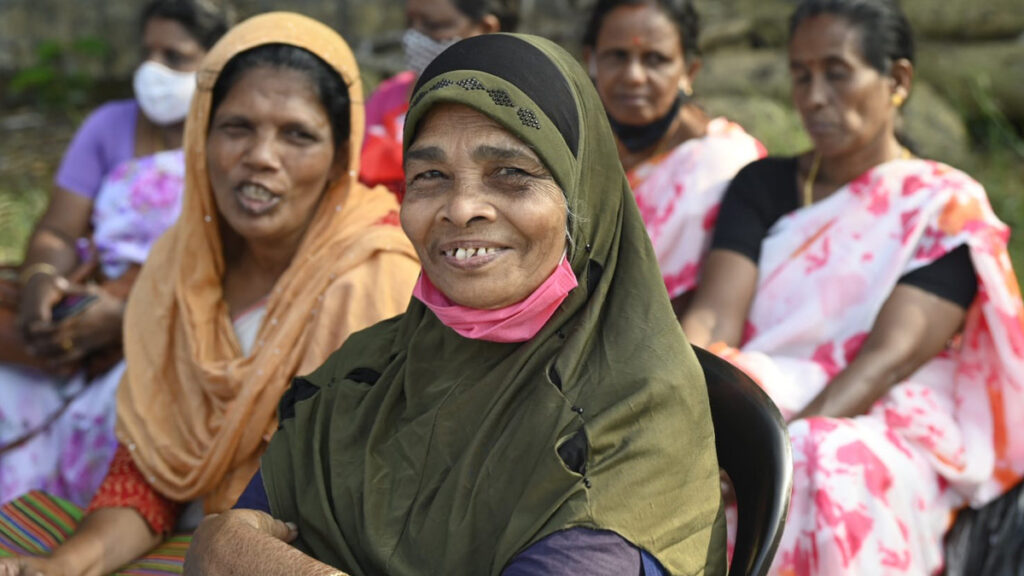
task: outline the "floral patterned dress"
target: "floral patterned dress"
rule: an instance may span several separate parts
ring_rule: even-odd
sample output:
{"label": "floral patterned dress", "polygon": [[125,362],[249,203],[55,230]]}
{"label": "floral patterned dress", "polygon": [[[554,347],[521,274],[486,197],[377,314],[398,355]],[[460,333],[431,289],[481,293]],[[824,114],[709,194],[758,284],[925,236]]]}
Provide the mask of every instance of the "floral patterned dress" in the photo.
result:
{"label": "floral patterned dress", "polygon": [[[105,476],[117,445],[114,433],[116,391],[124,370],[123,362],[88,383],[82,373],[63,380],[16,366],[0,365],[0,504],[32,490],[41,490],[82,505],[87,504]],[[93,210],[94,242],[105,277],[117,278],[131,266],[144,261],[152,244],[176,219],[180,212],[184,178],[184,154],[180,149],[125,161],[107,175],[95,200]]]}
{"label": "floral patterned dress", "polygon": [[730,181],[742,167],[766,155],[764,147],[737,124],[720,117],[709,122],[705,136],[688,140],[665,154],[660,155],[630,170],[627,176],[649,235],[652,241],[669,295],[672,299],[696,287],[701,263],[708,250],[721,199]]}
{"label": "floral patterned dress", "polygon": [[771,572],[778,575],[933,574],[942,568],[942,538],[959,506],[984,504],[1015,484],[1024,474],[1024,436],[1012,428],[1024,422],[1024,306],[1006,248],[1009,231],[994,215],[982,187],[963,173],[942,164],[921,160],[896,160],[874,168],[823,201],[790,213],[777,221],[763,242],[759,266],[759,282],[742,348],[711,347],[755,378],[788,417],[802,409],[856,356],[880,310],[900,278],[966,243],[978,278],[978,294],[968,311],[963,333],[942,352],[876,402],[867,414],[853,418],[812,418],[795,421],[789,427],[794,457],[794,485],[789,519]]}

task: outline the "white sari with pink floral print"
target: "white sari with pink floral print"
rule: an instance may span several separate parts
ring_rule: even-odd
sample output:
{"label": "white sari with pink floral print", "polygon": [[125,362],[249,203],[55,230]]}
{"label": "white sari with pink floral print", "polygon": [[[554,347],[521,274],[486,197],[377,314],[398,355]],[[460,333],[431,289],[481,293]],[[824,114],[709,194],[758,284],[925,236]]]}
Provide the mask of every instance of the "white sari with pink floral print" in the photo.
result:
{"label": "white sari with pink floral print", "polygon": [[946,350],[888,392],[866,415],[848,419],[810,418],[789,425],[794,455],[794,490],[788,523],[773,568],[774,575],[931,574],[942,568],[941,540],[959,506],[987,502],[1018,482],[1024,473],[1024,436],[1010,427],[1024,425],[1024,314],[1019,287],[1006,250],[1009,230],[994,216],[982,186],[963,173],[937,162],[899,159],[874,168],[821,202],[786,215],[773,226],[762,245],[757,293],[750,312],[745,341],[740,350],[718,347],[717,352],[745,370],[760,383],[788,418],[804,407],[856,356],[882,306],[902,276],[933,261],[962,244],[968,245],[979,283],[978,295],[969,309],[963,332]]}
{"label": "white sari with pink floral print", "polygon": [[688,140],[671,150],[632,169],[627,175],[646,228],[651,239],[670,298],[674,298],[696,287],[700,267],[707,253],[721,200],[728,185],[739,170],[751,162],[765,156],[765,148],[738,125],[721,116],[710,121],[705,136]]}

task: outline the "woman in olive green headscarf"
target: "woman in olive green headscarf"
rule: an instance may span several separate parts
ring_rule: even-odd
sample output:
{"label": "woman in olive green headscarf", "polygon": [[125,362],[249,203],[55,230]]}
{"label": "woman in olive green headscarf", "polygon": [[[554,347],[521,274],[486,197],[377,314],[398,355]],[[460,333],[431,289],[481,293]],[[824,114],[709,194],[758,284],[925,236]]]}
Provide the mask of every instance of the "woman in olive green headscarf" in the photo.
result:
{"label": "woman in olive green headscarf", "polygon": [[279,567],[311,574],[331,574],[333,567],[351,575],[628,573],[717,574],[725,572],[724,534],[712,424],[702,372],[672,313],[650,243],[622,171],[602,105],[585,73],[567,53],[548,41],[529,36],[487,35],[462,41],[445,52],[420,76],[405,128],[407,194],[401,221],[423,262],[424,272],[406,314],[354,335],[314,374],[297,380],[280,405],[280,429],[271,442],[251,491],[265,492],[271,514],[239,509],[206,521],[197,534],[187,569],[208,575],[226,569],[271,573]]}

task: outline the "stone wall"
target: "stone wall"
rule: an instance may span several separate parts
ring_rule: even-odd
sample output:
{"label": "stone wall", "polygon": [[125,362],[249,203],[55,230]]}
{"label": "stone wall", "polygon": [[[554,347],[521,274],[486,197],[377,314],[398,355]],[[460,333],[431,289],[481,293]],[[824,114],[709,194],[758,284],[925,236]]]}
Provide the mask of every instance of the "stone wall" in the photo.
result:
{"label": "stone wall", "polygon": [[[955,162],[968,150],[966,119],[998,109],[1019,126],[1024,126],[1024,0],[902,0],[920,44],[915,88],[906,110],[906,130],[926,154]],[[757,136],[760,126],[797,123],[789,99],[789,84],[785,53],[788,17],[796,0],[695,0],[702,17],[702,47],[705,53],[704,68],[696,84],[699,97],[712,112],[723,112],[746,124]],[[68,50],[61,66],[108,78],[126,79],[137,62],[137,33],[136,14],[143,0],[0,0],[0,77],[30,65],[38,58],[39,46],[48,41],[71,47],[76,39],[99,38],[112,49],[103,61]],[[353,46],[370,84],[401,65],[397,44],[403,27],[403,0],[233,0],[242,16],[274,9],[286,9],[308,14],[338,29]],[[548,36],[576,51],[587,8],[593,0],[523,0],[523,30]],[[794,149],[805,143],[796,141],[775,148]]]}

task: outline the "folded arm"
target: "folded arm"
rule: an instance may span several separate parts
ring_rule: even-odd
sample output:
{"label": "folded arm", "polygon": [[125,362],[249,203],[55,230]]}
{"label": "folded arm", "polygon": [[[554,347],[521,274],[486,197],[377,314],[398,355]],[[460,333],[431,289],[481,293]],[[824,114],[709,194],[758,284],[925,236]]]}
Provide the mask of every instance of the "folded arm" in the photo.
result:
{"label": "folded arm", "polygon": [[297,534],[294,526],[275,519],[261,511],[236,509],[217,515],[208,516],[197,529],[186,557],[184,572],[186,576],[223,576],[237,574],[263,575],[344,576],[342,572],[310,557],[288,544]]}
{"label": "folded arm", "polygon": [[964,309],[955,303],[911,285],[898,284],[884,304],[864,344],[854,360],[833,379],[794,419],[816,416],[835,417],[850,417],[863,414],[894,385],[906,379],[925,363],[941,352],[963,323],[966,314]]}

